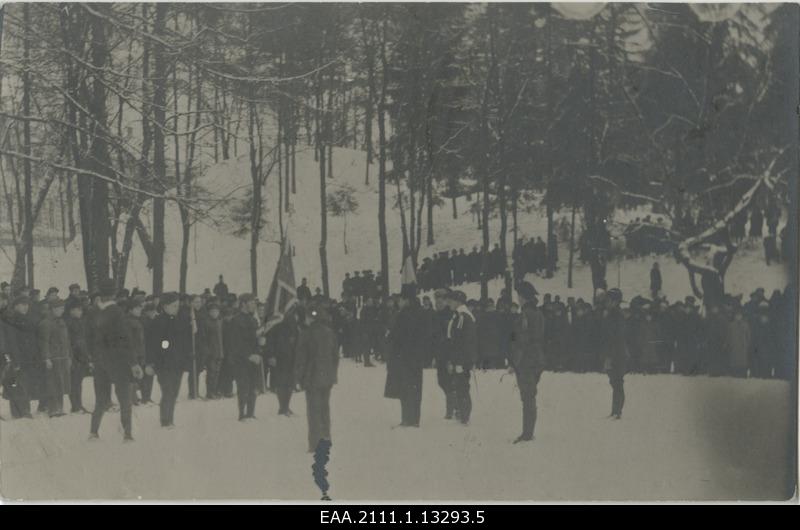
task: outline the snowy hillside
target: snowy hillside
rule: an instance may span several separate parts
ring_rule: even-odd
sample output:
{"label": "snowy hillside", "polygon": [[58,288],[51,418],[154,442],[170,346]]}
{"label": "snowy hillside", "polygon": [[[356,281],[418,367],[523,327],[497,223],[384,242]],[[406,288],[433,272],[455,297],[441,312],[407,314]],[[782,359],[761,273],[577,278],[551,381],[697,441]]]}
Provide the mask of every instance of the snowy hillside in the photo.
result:
{"label": "snowy hillside", "polygon": [[[539,388],[539,416],[534,443],[513,445],[509,442],[519,433],[520,401],[513,377],[498,371],[478,373],[472,389],[474,408],[469,427],[443,419],[444,401],[433,370],[425,370],[421,429],[390,429],[400,420],[399,401],[382,399],[385,371],[382,367],[368,369],[343,359],[338,384],[332,392],[332,447],[328,478],[333,500],[582,500],[781,499],[789,470],[787,464],[789,404],[788,384],[781,381],[698,377],[630,375],[626,377],[627,400],[622,421],[607,420],[611,392],[605,374],[544,373]],[[292,400],[293,419],[277,415],[277,401],[273,393],[258,398],[255,422],[237,422],[235,398],[209,402],[187,402],[185,381],[176,411],[176,430],[158,428],[158,406],[136,407],[134,413],[134,444],[122,444],[118,413],[106,415],[99,442],[86,442],[90,417],[81,415],[0,422],[0,487],[4,496],[14,499],[93,498],[132,499],[320,499],[311,475],[312,455],[306,453],[306,425],[304,396],[296,393]],[[8,403],[2,400],[0,413],[8,417]]]}
{"label": "snowy hillside", "polygon": [[[347,219],[348,255],[344,254],[344,219],[329,216],[327,245],[331,292],[338,297],[345,271],[380,269],[377,220],[377,164],[370,167],[370,186],[364,184],[365,156],[362,151],[334,148],[333,178],[327,180],[328,192],[344,185],[354,188],[359,210]],[[188,290],[197,292],[216,283],[218,274],[223,274],[232,292],[250,291],[249,236],[234,237],[229,204],[215,209],[212,218],[195,224],[189,249]],[[318,162],[313,161],[313,149],[307,148],[297,152],[297,194],[291,196],[292,213],[284,214],[284,221],[296,250],[295,271],[297,278],[307,277],[312,287],[321,286],[319,261],[320,221],[320,204]],[[453,219],[450,201],[434,210],[435,243],[432,247],[421,246],[420,258],[439,251],[461,248],[469,249],[480,245],[481,233],[471,215],[469,202],[463,197],[458,200],[459,219]],[[766,269],[759,241],[737,254],[725,279],[728,292],[749,294],[757,285],[770,290],[786,287],[785,269],[778,264]],[[36,247],[36,277],[39,288],[54,285],[65,287],[74,280],[86,284],[79,238],[65,252],[59,247]],[[250,185],[249,159],[245,155],[208,167],[198,184],[215,197],[242,198]],[[268,178],[266,189],[268,222],[259,251],[259,294],[265,296],[278,258],[278,184],[277,171]],[[529,276],[539,291],[591,299],[591,279],[589,270],[576,259],[573,290],[566,287],[568,248],[562,240],[559,250],[559,270],[554,278],[547,280]],[[643,258],[608,264],[608,284],[616,287],[618,275],[622,277],[626,297],[646,293],[649,285],[648,273],[653,260]],[[181,236],[180,216],[176,205],[168,202],[166,224],[165,285],[169,290],[178,288]],[[387,224],[391,290],[398,290],[402,243],[399,214],[392,206],[396,192],[395,186],[387,186]],[[687,272],[670,257],[661,257],[665,292],[673,299],[691,294]],[[149,291],[152,284],[144,253],[137,239],[130,260],[127,288],[139,287]],[[542,209],[536,207],[519,213],[520,236],[546,236],[546,220]],[[650,212],[638,211],[619,212],[613,221],[618,227],[634,217]],[[7,259],[0,261],[0,277],[10,277],[12,265]],[[490,220],[492,246],[499,235],[499,218]],[[493,282],[489,296],[497,296],[502,282]],[[465,287],[470,297],[478,292],[478,285]],[[144,212],[145,225],[150,226],[150,212]],[[557,220],[569,214],[565,211],[556,216]],[[759,277],[759,285],[753,284],[753,277]],[[509,250],[513,242],[509,232]]]}

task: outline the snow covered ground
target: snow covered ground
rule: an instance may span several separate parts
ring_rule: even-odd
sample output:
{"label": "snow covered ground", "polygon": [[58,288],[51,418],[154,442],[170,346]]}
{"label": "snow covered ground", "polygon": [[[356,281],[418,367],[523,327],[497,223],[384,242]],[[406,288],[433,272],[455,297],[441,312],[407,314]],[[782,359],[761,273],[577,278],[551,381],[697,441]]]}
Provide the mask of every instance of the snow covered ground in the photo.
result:
{"label": "snow covered ground", "polygon": [[[468,428],[443,419],[444,401],[433,370],[426,370],[421,429],[390,429],[399,422],[399,402],[382,398],[386,372],[382,367],[364,368],[344,359],[332,398],[333,447],[328,468],[333,500],[646,500],[779,499],[787,497],[790,403],[788,384],[778,381],[698,377],[629,375],[626,379],[627,400],[622,421],[607,421],[611,392],[604,374],[544,373],[539,388],[539,418],[534,443],[511,445],[520,428],[520,403],[513,377],[496,370],[477,374],[472,386],[474,412]],[[320,495],[311,475],[312,455],[306,453],[305,397],[297,393],[292,400],[293,418],[278,416],[275,395],[259,396],[255,422],[237,422],[235,400],[177,403],[175,431],[159,429],[157,406],[135,408],[133,444],[122,444],[118,413],[106,416],[99,441],[87,442],[89,417],[79,415],[0,422],[0,487],[4,497],[12,499],[275,499],[318,500]],[[3,400],[0,413],[8,417],[8,404]],[[86,389],[90,408],[93,391]]]}
{"label": "snow covered ground", "polygon": [[[327,246],[331,292],[338,297],[345,272],[380,268],[377,220],[377,164],[370,167],[370,186],[364,185],[365,155],[360,151],[336,147],[333,158],[334,178],[326,180],[329,192],[345,185],[354,188],[359,210],[347,218],[348,254],[344,253],[344,219],[329,216]],[[249,236],[233,237],[228,205],[214,208],[212,218],[196,223],[189,248],[188,291],[199,292],[215,284],[219,274],[223,274],[231,292],[250,292]],[[297,155],[297,194],[291,196],[292,211],[283,218],[296,251],[294,263],[297,280],[306,276],[312,288],[321,285],[319,250],[320,230],[318,165],[311,150],[300,149]],[[759,239],[738,252],[726,276],[726,290],[746,296],[756,287],[764,287],[769,295],[773,289],[783,289],[787,282],[783,265],[766,266]],[[450,200],[434,209],[435,245],[421,247],[420,258],[445,250],[464,248],[468,252],[481,241],[481,234],[469,210],[471,204],[463,196],[457,203],[459,218],[453,220]],[[35,247],[36,286],[45,289],[53,284],[63,288],[74,281],[86,285],[79,236],[65,251],[60,247]],[[278,241],[278,175],[272,174],[266,184],[267,224],[259,250],[259,294],[265,297],[277,262]],[[242,156],[209,167],[198,183],[214,197],[241,198],[250,184],[248,158]],[[541,292],[592,299],[591,272],[575,258],[574,288],[566,288],[568,248],[563,240],[559,246],[560,271],[550,280],[529,277]],[[609,286],[617,286],[618,276],[626,299],[648,292],[650,267],[655,258],[641,258],[609,263],[607,277]],[[165,289],[178,289],[181,234],[179,211],[174,203],[168,203],[166,221]],[[393,207],[396,188],[392,185],[387,187],[387,230],[389,242],[390,289],[399,290],[402,244],[399,214]],[[658,257],[661,266],[665,292],[673,300],[692,294],[686,269],[670,256]],[[127,286],[151,290],[152,280],[140,242],[136,238],[130,261]],[[535,203],[529,210],[521,208],[519,214],[520,236],[546,236],[546,221],[543,209]],[[618,229],[631,219],[651,213],[642,208],[616,212],[613,222]],[[10,278],[13,265],[8,258],[0,256],[0,278]],[[492,218],[490,224],[492,246],[496,242],[500,228],[499,218]],[[502,282],[490,286],[490,296],[497,298]],[[146,207],[142,217],[148,228],[151,215]],[[471,297],[478,286],[465,288]],[[562,211],[555,218],[567,217],[570,212]],[[509,252],[514,241],[509,231]]]}

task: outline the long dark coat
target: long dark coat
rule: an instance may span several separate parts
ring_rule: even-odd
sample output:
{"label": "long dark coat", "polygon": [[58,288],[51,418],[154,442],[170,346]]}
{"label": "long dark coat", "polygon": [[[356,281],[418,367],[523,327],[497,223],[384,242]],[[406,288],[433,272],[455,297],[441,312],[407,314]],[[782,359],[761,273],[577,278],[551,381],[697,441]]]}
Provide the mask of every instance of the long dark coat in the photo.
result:
{"label": "long dark coat", "polygon": [[269,357],[275,359],[276,363],[271,372],[271,382],[277,387],[286,387],[293,388],[294,382],[295,350],[297,345],[298,331],[296,324],[293,319],[285,319],[269,330],[266,336],[268,352]]}
{"label": "long dark coat", "polygon": [[254,365],[247,358],[253,355],[259,355],[260,351],[258,343],[258,334],[259,323],[253,315],[243,312],[239,312],[232,318],[226,331],[230,335],[226,338],[227,358],[235,374],[242,370],[252,369]]}
{"label": "long dark coat", "polygon": [[7,328],[6,343],[11,360],[4,384],[4,398],[11,400],[22,400],[39,399],[41,374],[44,368],[38,349],[36,329],[36,324],[30,316],[11,311],[6,318]]}
{"label": "long dark coat", "polygon": [[300,331],[297,342],[294,372],[295,381],[299,382],[304,388],[327,389],[336,384],[339,360],[339,346],[336,334],[327,322],[318,319]]}
{"label": "long dark coat", "polygon": [[132,367],[138,363],[134,346],[134,340],[124,312],[115,302],[101,308],[93,320],[93,329],[92,333],[93,345],[92,350],[95,356],[96,369],[104,370],[114,384],[119,385],[133,382]]}
{"label": "long dark coat", "polygon": [[398,312],[389,336],[390,350],[387,362],[387,375],[384,396],[393,399],[400,399],[404,395],[404,389],[419,383],[418,372],[421,373],[427,355],[422,343],[420,331],[425,325],[424,316],[419,307],[409,305]]}
{"label": "long dark coat", "polygon": [[53,366],[49,369],[45,369],[44,382],[45,380],[44,392],[47,397],[56,397],[69,394],[70,388],[71,355],[69,333],[63,318],[54,318],[52,314],[48,314],[39,322],[37,335],[40,353],[44,361],[50,360]]}
{"label": "long dark coat", "polygon": [[175,371],[182,372],[187,364],[191,362],[191,327],[190,322],[180,316],[173,316],[163,313],[153,319],[148,326],[148,334],[146,338],[146,363],[153,366],[158,371]]}
{"label": "long dark coat", "polygon": [[514,320],[511,344],[511,356],[508,363],[518,372],[525,372],[540,373],[544,368],[545,364],[544,347],[544,318],[541,311],[531,304],[525,304],[519,317]]}
{"label": "long dark coat", "polygon": [[77,372],[84,376],[89,375],[89,364],[91,360],[86,338],[85,322],[83,318],[76,318],[66,315],[64,318],[68,331],[70,343],[70,349],[72,356],[72,369],[73,373]]}

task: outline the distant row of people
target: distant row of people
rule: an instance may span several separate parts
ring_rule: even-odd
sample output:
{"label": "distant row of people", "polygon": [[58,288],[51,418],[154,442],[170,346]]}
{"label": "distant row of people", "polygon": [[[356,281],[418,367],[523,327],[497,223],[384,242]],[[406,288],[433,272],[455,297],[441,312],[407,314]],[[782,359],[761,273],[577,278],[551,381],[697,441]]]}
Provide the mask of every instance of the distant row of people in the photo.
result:
{"label": "distant row of people", "polygon": [[[478,247],[473,247],[468,255],[463,248],[456,250],[435,253],[433,257],[424,257],[416,272],[418,284],[423,291],[429,291],[441,288],[459,286],[469,283],[475,283],[481,281],[482,273],[484,269],[483,252],[479,251]],[[493,248],[489,250],[486,256],[486,273],[489,280],[502,276],[506,268],[506,260],[499,245],[495,244]]]}

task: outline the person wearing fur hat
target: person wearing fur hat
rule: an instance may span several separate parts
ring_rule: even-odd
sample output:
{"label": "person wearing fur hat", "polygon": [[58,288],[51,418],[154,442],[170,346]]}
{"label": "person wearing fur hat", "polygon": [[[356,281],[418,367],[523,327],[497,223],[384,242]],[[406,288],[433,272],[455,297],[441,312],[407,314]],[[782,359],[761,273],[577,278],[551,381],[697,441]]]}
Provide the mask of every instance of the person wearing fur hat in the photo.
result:
{"label": "person wearing fur hat", "polygon": [[44,361],[45,371],[43,394],[47,402],[47,409],[51,418],[63,416],[63,396],[70,394],[71,350],[68,329],[63,319],[64,309],[64,301],[57,298],[49,297],[48,306],[37,328],[37,336],[40,355]]}
{"label": "person wearing fur hat", "polygon": [[146,375],[156,376],[161,392],[161,399],[159,407],[160,425],[165,428],[173,428],[175,404],[178,396],[185,366],[191,359],[191,338],[192,331],[190,322],[179,313],[180,296],[173,291],[162,295],[160,299],[163,312],[153,319],[150,324],[146,347]]}
{"label": "person wearing fur hat", "polygon": [[544,318],[541,311],[537,307],[536,291],[530,283],[522,281],[517,287],[518,296],[522,306],[520,316],[514,320],[511,347],[511,356],[509,360],[509,373],[515,373],[522,403],[522,433],[515,439],[513,443],[533,440],[535,424],[537,416],[537,406],[536,402],[537,386],[545,366],[544,343]]}
{"label": "person wearing fur hat", "polygon": [[98,304],[98,311],[92,323],[92,349],[95,364],[94,381],[96,401],[91,420],[90,439],[98,438],[101,422],[111,400],[111,387],[113,383],[120,409],[120,416],[124,434],[124,441],[132,441],[132,383],[142,377],[142,370],[138,363],[130,329],[126,321],[125,312],[115,301],[116,288],[115,281],[110,278],[100,281],[99,288],[100,300]]}

